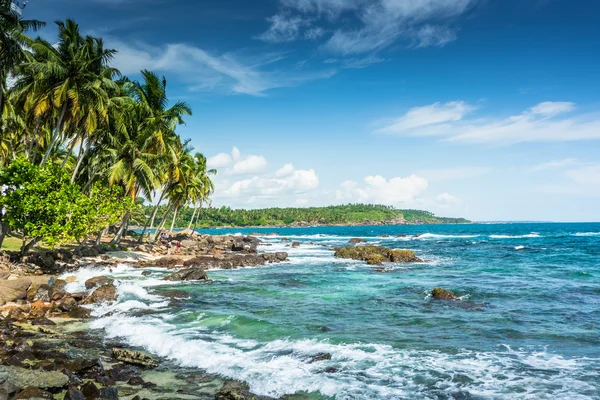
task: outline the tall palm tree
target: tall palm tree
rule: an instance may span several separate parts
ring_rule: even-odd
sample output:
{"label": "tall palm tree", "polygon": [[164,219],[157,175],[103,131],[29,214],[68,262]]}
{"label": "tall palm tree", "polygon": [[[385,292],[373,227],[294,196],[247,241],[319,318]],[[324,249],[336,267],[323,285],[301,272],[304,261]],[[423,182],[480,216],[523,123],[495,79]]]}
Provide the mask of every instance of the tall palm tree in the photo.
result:
{"label": "tall palm tree", "polygon": [[207,169],[207,158],[201,153],[197,153],[194,155],[195,161],[194,178],[191,184],[192,188],[191,193],[192,191],[193,204],[196,205],[188,226],[188,230],[191,228],[197,211],[201,208],[203,203],[214,191],[214,184],[210,177],[212,175],[216,175],[217,171],[216,169]]}
{"label": "tall palm tree", "polygon": [[7,84],[7,80],[10,74],[14,72],[16,66],[17,66],[25,60],[25,49],[31,45],[32,41],[25,33],[30,30],[36,30],[44,26],[46,23],[36,20],[25,20],[11,8],[12,0],[0,0],[0,114],[3,114]]}

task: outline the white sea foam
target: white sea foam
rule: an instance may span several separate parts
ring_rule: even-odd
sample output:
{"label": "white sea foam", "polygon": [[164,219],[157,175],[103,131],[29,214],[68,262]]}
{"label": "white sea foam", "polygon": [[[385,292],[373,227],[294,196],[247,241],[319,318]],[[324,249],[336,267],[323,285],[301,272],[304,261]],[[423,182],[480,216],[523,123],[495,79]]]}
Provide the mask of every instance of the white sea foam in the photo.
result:
{"label": "white sea foam", "polygon": [[[277,397],[298,391],[317,392],[339,399],[398,399],[408,397],[433,398],[431,391],[448,395],[459,390],[465,390],[475,396],[495,398],[508,396],[517,387],[521,392],[519,398],[530,399],[543,397],[562,398],[586,388],[594,389],[583,375],[600,375],[590,367],[600,360],[568,359],[543,351],[515,351],[509,348],[496,352],[478,352],[463,350],[451,354],[435,351],[399,349],[379,344],[334,344],[313,340],[276,340],[265,343],[247,339],[239,340],[228,335],[210,334],[208,341],[187,337],[196,335],[191,328],[182,329],[158,317],[129,317],[121,315],[113,315],[93,321],[92,328],[104,328],[108,336],[124,338],[131,345],[140,346],[157,355],[171,359],[182,366],[202,368],[208,372],[248,382],[252,391],[259,394]],[[331,353],[331,360],[308,363],[309,358],[316,353]],[[453,380],[456,375],[469,377],[469,384]],[[334,374],[322,373],[327,366],[335,368],[339,371]],[[536,373],[540,369],[553,372],[549,374]],[[422,382],[430,382],[429,386]]]}
{"label": "white sea foam", "polygon": [[589,237],[600,236],[600,232],[578,232],[573,236],[585,237]]}
{"label": "white sea foam", "polygon": [[519,235],[489,235],[490,238],[495,239],[507,239],[526,238],[537,238],[541,237],[540,234],[536,233],[529,233],[531,234]]}
{"label": "white sea foam", "polygon": [[425,233],[415,238],[418,239],[445,239],[464,238],[474,238],[480,236],[478,235],[455,235],[443,234]]}
{"label": "white sea foam", "polygon": [[525,246],[521,245],[517,246],[515,246],[514,249],[517,250],[521,250],[525,249]]}

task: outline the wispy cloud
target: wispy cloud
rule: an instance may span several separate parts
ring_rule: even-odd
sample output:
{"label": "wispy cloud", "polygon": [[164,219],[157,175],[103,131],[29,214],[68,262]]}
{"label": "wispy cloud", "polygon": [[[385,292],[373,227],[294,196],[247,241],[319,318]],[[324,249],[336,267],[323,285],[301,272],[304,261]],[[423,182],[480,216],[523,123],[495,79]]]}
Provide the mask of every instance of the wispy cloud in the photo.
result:
{"label": "wispy cloud", "polygon": [[465,118],[478,108],[463,101],[457,101],[444,104],[437,103],[427,106],[410,109],[407,113],[380,128],[375,132],[408,136],[428,136],[437,135],[448,141],[459,142],[509,144],[525,142],[561,142],[581,140],[600,139],[600,113],[582,114],[570,117],[570,113],[575,109],[575,104],[570,102],[546,102],[540,103],[518,114],[504,118],[487,117],[471,118]]}
{"label": "wispy cloud", "polygon": [[565,158],[567,159],[557,160],[551,161],[538,164],[531,168],[531,170],[536,172],[552,170],[561,169],[571,166],[579,162],[576,158]]}
{"label": "wispy cloud", "polygon": [[345,56],[376,52],[403,39],[409,47],[442,46],[456,39],[456,30],[448,25],[454,18],[463,14],[479,0],[415,0],[411,1],[395,0],[280,0],[282,11],[268,19],[271,27],[259,37],[266,41],[289,41],[313,35],[309,34],[303,36],[300,32],[304,29],[313,32],[317,29],[324,33],[323,26],[335,27],[327,37],[323,34],[324,40],[322,48],[330,52]]}
{"label": "wispy cloud", "polygon": [[159,72],[171,72],[178,73],[180,78],[187,81],[190,89],[201,91],[214,91],[261,96],[270,89],[284,87],[293,87],[310,80],[329,78],[335,74],[336,70],[332,68],[316,71],[311,71],[300,68],[294,68],[287,70],[283,68],[274,68],[275,64],[286,57],[280,53],[271,53],[247,56],[232,53],[212,54],[198,47],[179,43],[157,47],[140,42],[126,42],[112,38],[107,38],[107,44],[119,51],[115,58],[114,65],[125,74],[134,74],[143,69],[149,69]]}

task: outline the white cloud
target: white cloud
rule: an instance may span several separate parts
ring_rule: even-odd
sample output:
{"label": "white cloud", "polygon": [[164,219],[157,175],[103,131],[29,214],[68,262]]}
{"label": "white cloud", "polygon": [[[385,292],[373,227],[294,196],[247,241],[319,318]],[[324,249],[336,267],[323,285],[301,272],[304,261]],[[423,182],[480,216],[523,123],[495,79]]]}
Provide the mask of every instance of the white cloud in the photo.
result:
{"label": "white cloud", "polygon": [[225,175],[233,175],[254,174],[264,172],[267,166],[267,160],[261,155],[252,155],[243,156],[238,148],[234,146],[230,154],[224,153],[220,153],[207,159],[207,164],[209,168],[224,168],[228,167],[224,172]]}
{"label": "white cloud", "polygon": [[233,161],[233,159],[231,155],[226,153],[220,153],[207,159],[207,166],[210,168],[220,168],[227,167],[231,165]]}
{"label": "white cloud", "polygon": [[574,158],[566,158],[568,159],[550,161],[548,162],[538,164],[531,168],[532,170],[537,172],[542,171],[552,170],[566,168],[564,167],[570,166],[578,162],[578,160]]}
{"label": "white cloud", "polygon": [[592,139],[600,139],[600,113],[586,114],[568,118],[560,116],[574,109],[574,104],[565,102],[544,102],[528,109],[519,114],[502,119],[492,118],[483,118],[471,119],[465,118],[468,113],[472,112],[475,108],[461,101],[443,104],[437,103],[429,106],[414,108],[410,110],[403,116],[376,131],[380,133],[389,133],[407,136],[419,136],[438,135],[444,137],[448,141],[478,143],[487,143],[510,144],[525,142],[559,142]]}
{"label": "white cloud", "polygon": [[428,182],[424,179],[415,175],[412,175],[405,178],[397,177],[388,180],[381,176],[367,176],[364,180],[363,186],[355,181],[349,180],[342,183],[336,193],[336,200],[343,202],[358,202],[395,205],[414,200],[420,194],[428,187]]}
{"label": "white cloud", "polygon": [[390,123],[386,126],[378,130],[379,133],[400,133],[408,131],[412,131],[417,128],[462,120],[464,116],[476,109],[476,107],[468,104],[463,101],[453,101],[443,104],[438,102],[428,106],[411,108],[406,114]]}
{"label": "white cloud", "polygon": [[234,175],[247,174],[253,174],[262,172],[266,169],[267,165],[266,159],[262,156],[250,155],[245,158],[236,162],[230,170],[226,171],[226,173]]}
{"label": "white cloud", "polygon": [[571,102],[542,102],[535,106],[530,109],[530,112],[535,115],[552,116],[573,111],[575,108],[575,104]]}
{"label": "white cloud", "polygon": [[290,175],[295,170],[293,164],[289,163],[287,164],[286,164],[281,168],[275,172],[275,176],[278,177],[282,177]]}
{"label": "white cloud", "polygon": [[301,29],[310,25],[310,20],[297,16],[288,16],[280,14],[277,14],[267,19],[271,24],[268,30],[257,37],[264,41],[273,43],[288,42],[297,39],[300,35]]}
{"label": "white cloud", "polygon": [[461,201],[458,197],[453,196],[446,192],[445,192],[437,196],[436,197],[436,201],[443,204],[445,203],[448,204],[456,204],[461,202]]}
{"label": "white cloud", "polygon": [[332,69],[320,71],[307,71],[300,69],[283,70],[279,68],[269,67],[284,58],[282,54],[273,53],[245,56],[232,53],[212,54],[198,47],[177,43],[159,47],[151,46],[141,42],[126,42],[110,37],[106,37],[107,45],[118,50],[113,65],[125,74],[134,74],[143,69],[148,69],[159,73],[168,72],[177,73],[180,78],[189,82],[191,90],[206,91],[212,91],[260,96],[270,89],[282,87],[292,87],[311,80],[329,78],[337,72]]}
{"label": "white cloud", "polygon": [[[327,50],[338,54],[347,55],[373,52],[385,48],[402,39],[413,44],[413,47],[442,46],[456,39],[456,32],[447,26],[449,20],[466,12],[477,0],[299,0],[280,0],[281,8],[286,16],[282,17],[281,12],[269,19],[271,26],[262,36],[269,41],[288,41],[301,38],[300,29],[323,29],[315,24],[336,22],[338,27],[326,40],[323,47]],[[316,35],[307,33],[303,38],[312,38]],[[324,36],[325,30],[319,30],[318,37]],[[305,23],[309,19],[311,24]]]}
{"label": "white cloud", "polygon": [[221,195],[226,198],[254,197],[263,198],[270,198],[278,196],[283,196],[291,194],[302,194],[317,188],[319,184],[319,180],[314,169],[308,170],[296,170],[286,177],[266,177],[258,176],[251,178],[234,182],[222,191]]}

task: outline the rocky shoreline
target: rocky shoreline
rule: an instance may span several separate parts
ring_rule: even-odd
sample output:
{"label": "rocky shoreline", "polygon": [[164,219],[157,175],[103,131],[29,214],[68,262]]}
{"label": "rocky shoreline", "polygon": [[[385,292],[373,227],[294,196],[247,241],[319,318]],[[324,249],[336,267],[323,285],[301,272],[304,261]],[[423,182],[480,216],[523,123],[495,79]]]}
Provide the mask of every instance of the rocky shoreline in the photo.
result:
{"label": "rocky shoreline", "polygon": [[[251,394],[246,384],[209,375],[197,370],[181,369],[166,360],[159,360],[136,349],[128,349],[122,344],[103,340],[98,333],[90,331],[86,326],[92,312],[89,306],[117,300],[118,291],[113,279],[103,276],[94,277],[85,281],[86,292],[71,293],[64,289],[78,278],[67,274],[82,267],[115,265],[121,261],[139,268],[168,268],[174,271],[163,280],[168,281],[194,281],[200,284],[211,282],[205,270],[241,268],[287,261],[287,253],[258,253],[257,248],[260,241],[253,236],[211,236],[185,232],[169,238],[173,242],[181,242],[180,254],[168,255],[169,250],[165,243],[136,245],[132,251],[126,248],[110,249],[99,247],[80,249],[77,253],[66,250],[38,252],[15,262],[14,254],[2,253],[0,271],[0,399],[120,399],[134,400],[149,399],[214,399],[218,400],[269,399]],[[178,298],[176,291],[165,291],[163,296],[173,299]]]}

